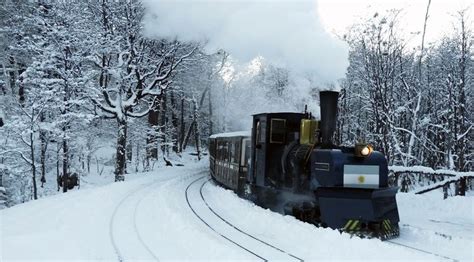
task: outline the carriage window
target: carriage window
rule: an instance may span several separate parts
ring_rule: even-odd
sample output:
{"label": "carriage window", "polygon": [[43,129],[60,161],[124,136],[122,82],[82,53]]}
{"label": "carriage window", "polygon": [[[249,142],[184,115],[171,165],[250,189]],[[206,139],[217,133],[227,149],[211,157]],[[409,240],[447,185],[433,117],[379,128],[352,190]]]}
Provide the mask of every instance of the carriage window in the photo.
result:
{"label": "carriage window", "polygon": [[225,141],[221,141],[220,144],[221,144],[220,149],[221,149],[220,152],[220,160],[224,160],[225,162],[226,156],[226,151],[227,153]]}
{"label": "carriage window", "polygon": [[229,148],[229,160],[230,162],[234,162],[234,158],[235,148],[234,143],[231,141],[228,142]]}
{"label": "carriage window", "polygon": [[283,143],[285,142],[286,130],[286,119],[271,119],[270,141],[270,143]]}
{"label": "carriage window", "polygon": [[241,154],[241,165],[244,166],[248,166],[247,160],[250,159],[250,154],[251,150],[250,145],[250,140],[248,139],[243,139]]}
{"label": "carriage window", "polygon": [[224,141],[224,154],[223,152],[224,159],[223,159],[226,163],[229,159],[229,153],[230,149],[228,143],[228,141]]}
{"label": "carriage window", "polygon": [[240,157],[239,159],[240,151],[240,140],[238,140],[234,142],[234,157],[233,162],[235,163],[239,163]]}

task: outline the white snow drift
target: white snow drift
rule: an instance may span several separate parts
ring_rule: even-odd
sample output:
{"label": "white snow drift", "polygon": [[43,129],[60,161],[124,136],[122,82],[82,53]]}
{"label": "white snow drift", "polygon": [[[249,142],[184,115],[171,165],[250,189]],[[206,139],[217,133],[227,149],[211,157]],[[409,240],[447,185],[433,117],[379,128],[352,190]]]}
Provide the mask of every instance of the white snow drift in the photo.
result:
{"label": "white snow drift", "polygon": [[[119,257],[125,260],[257,260],[258,258],[241,249],[210,229],[193,214],[186,202],[185,190],[191,182],[201,177],[202,179],[189,188],[189,200],[196,211],[225,235],[237,242],[246,245],[244,236],[228,231],[223,223],[218,221],[201,201],[199,189],[201,184],[207,181],[207,161],[178,168],[164,168],[154,173],[141,174],[141,178],[91,189],[83,189],[30,202],[0,211],[0,261],[26,260],[115,260]],[[402,245],[372,239],[362,239],[339,233],[335,230],[321,228],[263,209],[237,197],[234,193],[208,182],[203,187],[203,195],[211,207],[224,218],[242,230],[283,250],[308,261],[333,260],[448,260],[473,261],[473,197],[453,197],[443,201],[441,195],[435,193],[430,195],[398,194],[401,222],[401,237],[392,241]],[[271,257],[263,246],[247,246],[260,255]]]}

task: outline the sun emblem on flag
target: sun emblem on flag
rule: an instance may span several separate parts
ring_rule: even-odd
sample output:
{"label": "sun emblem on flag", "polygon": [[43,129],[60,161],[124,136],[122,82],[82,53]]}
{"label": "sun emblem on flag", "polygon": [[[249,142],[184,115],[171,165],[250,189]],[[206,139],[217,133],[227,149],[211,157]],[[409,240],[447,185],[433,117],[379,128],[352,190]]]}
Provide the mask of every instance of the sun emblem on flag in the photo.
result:
{"label": "sun emblem on flag", "polygon": [[365,177],[363,176],[359,176],[358,178],[358,182],[361,184],[365,182]]}

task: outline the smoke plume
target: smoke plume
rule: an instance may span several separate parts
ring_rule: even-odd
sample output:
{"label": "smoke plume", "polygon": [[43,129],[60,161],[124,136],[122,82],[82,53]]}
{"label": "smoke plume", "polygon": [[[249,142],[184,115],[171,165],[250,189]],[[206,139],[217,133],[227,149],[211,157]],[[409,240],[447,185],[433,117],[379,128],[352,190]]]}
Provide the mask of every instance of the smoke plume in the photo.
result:
{"label": "smoke plume", "polygon": [[343,77],[347,66],[348,49],[345,43],[333,37],[325,31],[318,17],[317,2],[308,0],[219,0],[143,0],[147,11],[145,22],[145,33],[149,36],[161,37],[186,41],[205,41],[209,53],[223,48],[240,62],[246,63],[259,55],[274,64],[301,73],[310,74],[321,82],[332,83],[336,80]]}

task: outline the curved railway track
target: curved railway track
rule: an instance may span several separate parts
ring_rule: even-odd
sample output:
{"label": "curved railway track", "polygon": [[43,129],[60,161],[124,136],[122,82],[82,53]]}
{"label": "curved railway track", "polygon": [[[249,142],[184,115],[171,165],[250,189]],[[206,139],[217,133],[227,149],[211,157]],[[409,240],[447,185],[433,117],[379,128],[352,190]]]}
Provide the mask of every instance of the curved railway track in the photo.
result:
{"label": "curved railway track", "polygon": [[[115,207],[109,222],[109,237],[111,242],[118,261],[124,261],[123,250],[124,249],[120,248],[117,242],[115,230],[115,225],[117,217],[117,214],[124,205],[128,201],[137,194],[141,192],[145,191],[154,186],[164,181],[176,179],[181,180],[185,180],[196,175],[189,175],[182,177],[169,177],[162,179],[157,179],[149,184],[143,186],[143,184],[132,190],[121,199]],[[159,259],[157,255],[144,240],[142,234],[138,228],[137,221],[137,216],[139,208],[142,202],[147,196],[153,192],[151,189],[150,191],[144,193],[134,202],[133,207],[132,222],[131,224],[132,230],[137,239],[139,244],[146,252],[152,260],[159,261]]]}
{"label": "curved railway track", "polygon": [[[161,181],[156,181],[146,186],[142,185],[131,191],[123,197],[117,205],[116,205],[109,222],[109,237],[111,241],[113,247],[118,261],[122,262],[124,259],[122,251],[117,243],[115,236],[114,224],[115,224],[117,214],[120,208],[133,196],[139,192],[147,189]],[[139,231],[136,224],[136,214],[139,204],[148,194],[144,194],[136,204],[135,204],[133,217],[134,231],[135,234],[139,240],[140,243],[149,254],[158,262],[158,258],[150,249],[143,240]]]}
{"label": "curved railway track", "polygon": [[150,183],[145,185],[143,184],[134,189],[129,192],[119,201],[115,207],[109,222],[109,237],[118,261],[122,262],[123,261],[129,259],[124,256],[124,248],[119,246],[116,236],[116,226],[117,214],[122,207],[129,201],[134,201],[131,199],[137,195],[137,194],[142,193],[132,204],[133,212],[131,217],[132,221],[130,224],[130,226],[135,236],[139,246],[148,254],[150,260],[159,261],[158,255],[151,249],[149,244],[145,241],[138,227],[137,218],[138,211],[140,206],[145,198],[150,195],[154,191],[150,190],[147,192],[143,192],[162,182],[169,180],[173,180],[184,181],[188,179],[197,175],[196,173],[192,175],[187,175],[183,177],[169,177],[162,179],[157,179]]}
{"label": "curved railway track", "polygon": [[151,191],[147,193],[136,203],[138,204],[135,205],[133,217],[134,230],[136,234],[138,239],[141,244],[148,252],[153,258],[155,261],[159,261],[158,257],[157,256],[151,249],[148,244],[144,241],[139,229],[138,230],[137,221],[137,213],[138,208],[142,202],[151,192]]}
{"label": "curved railway track", "polygon": [[242,230],[225,219],[214,210],[209,204],[204,197],[203,192],[202,194],[203,188],[207,183],[209,183],[210,179],[209,178],[206,182],[201,185],[200,190],[200,194],[201,198],[206,205],[212,213],[216,215],[217,217],[236,230],[241,233],[261,243],[278,251],[291,257],[300,261],[304,261],[304,260],[290,253],[279,248],[248,233]]}
{"label": "curved railway track", "polygon": [[[191,182],[187,187],[185,191],[185,195],[188,206],[196,217],[208,228],[237,247],[245,251],[256,258],[263,261],[280,260],[288,260],[290,259],[298,261],[304,261],[304,260],[269,243],[249,233],[242,230],[225,219],[220,215],[208,204],[202,192],[204,187],[209,181],[208,179],[200,185],[198,195],[202,201],[201,212],[205,208],[210,212],[205,215],[204,212],[198,213],[197,203],[191,203],[190,196],[190,189],[199,181],[206,178],[205,177],[201,177]],[[225,231],[221,229],[225,227]],[[233,238],[229,236],[233,234]],[[220,223],[220,226],[215,225]],[[250,245],[253,248],[249,248]],[[221,230],[218,229],[219,226]]]}

